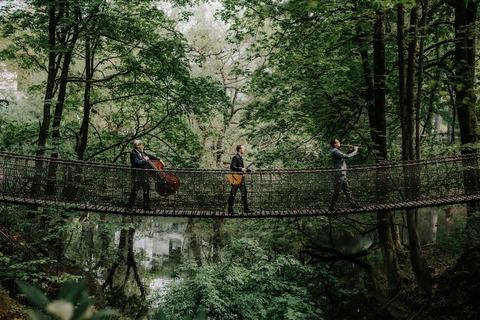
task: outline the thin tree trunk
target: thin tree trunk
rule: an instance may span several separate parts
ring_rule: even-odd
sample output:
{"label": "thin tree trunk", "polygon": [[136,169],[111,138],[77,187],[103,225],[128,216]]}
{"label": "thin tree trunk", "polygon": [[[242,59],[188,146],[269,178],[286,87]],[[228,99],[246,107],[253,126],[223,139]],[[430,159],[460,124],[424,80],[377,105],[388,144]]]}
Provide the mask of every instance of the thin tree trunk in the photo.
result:
{"label": "thin tree trunk", "polygon": [[135,230],[134,228],[130,228],[128,232],[127,258],[127,271],[125,277],[125,285],[128,280],[130,273],[130,268],[132,268],[135,281],[139,289],[140,293],[140,297],[144,300],[146,299],[146,290],[145,286],[142,281],[136,262],[133,247],[134,240]]}
{"label": "thin tree trunk", "polygon": [[[477,131],[476,98],[474,87],[475,79],[475,59],[476,31],[475,26],[478,4],[474,1],[455,0],[455,29],[456,33],[455,40],[455,86],[456,106],[459,118],[461,141],[462,145],[475,143],[479,142],[479,135]],[[468,153],[475,152],[476,150],[467,146],[467,148],[463,148],[462,153]]]}
{"label": "thin tree trunk", "polygon": [[125,249],[127,245],[127,239],[128,235],[126,229],[122,229],[120,232],[119,243],[117,249],[116,258],[109,270],[108,274],[105,281],[102,286],[103,291],[107,288],[113,289],[114,277],[115,275],[119,266],[124,263],[125,259]]}
{"label": "thin tree trunk", "polygon": [[51,1],[49,5],[49,16],[48,39],[48,45],[49,49],[48,58],[48,68],[47,81],[44,99],[43,114],[43,118],[40,126],[38,142],[37,143],[38,148],[36,154],[39,157],[44,156],[46,143],[49,135],[51,116],[51,108],[54,96],[55,81],[59,70],[57,59],[60,61],[63,54],[57,52],[57,43],[56,41],[58,20],[64,17],[62,15],[64,12],[63,8],[59,8],[59,12],[57,17],[56,5],[57,1]]}
{"label": "thin tree trunk", "polygon": [[98,14],[100,10],[100,4],[98,4],[90,10],[89,17],[92,26],[90,30],[88,30],[85,36],[85,81],[83,105],[83,118],[77,138],[77,143],[75,147],[75,151],[79,160],[83,160],[87,146],[90,121],[90,115],[92,107],[91,102],[91,94],[93,87],[93,79],[95,71],[95,60],[96,46],[99,34],[96,31],[97,28]]}
{"label": "thin tree trunk", "polygon": [[[58,146],[61,138],[60,130],[66,96],[68,81],[68,77],[74,49],[78,36],[78,27],[74,26],[74,34],[71,40],[69,40],[64,37],[62,46],[67,48],[66,52],[64,53],[59,84],[58,98],[55,104],[55,108],[52,126],[52,144],[54,148],[51,158],[59,158]],[[47,178],[46,193],[48,195],[55,195],[57,163],[52,161],[49,166]],[[67,41],[71,42],[68,44],[64,43]],[[68,32],[65,29],[64,32]]]}
{"label": "thin tree trunk", "polygon": [[[416,159],[415,146],[415,95],[415,81],[417,53],[418,29],[418,16],[420,8],[420,4],[418,0],[412,9],[410,15],[409,40],[408,45],[407,68],[405,87],[405,92],[400,92],[405,94],[405,105],[401,105],[402,151],[402,159],[406,161]],[[432,281],[428,266],[421,252],[420,242],[417,231],[416,217],[417,209],[406,209],[410,259],[415,276],[417,284],[421,291],[431,296],[432,288]],[[404,185],[406,198],[413,201],[418,197],[419,191],[419,173],[416,167],[404,167]],[[399,52],[403,52],[403,48],[399,48]]]}
{"label": "thin tree trunk", "polygon": [[87,38],[85,45],[85,86],[84,91],[83,112],[83,116],[81,126],[78,134],[78,138],[76,148],[76,153],[79,160],[83,160],[84,154],[87,146],[91,107],[90,98],[91,87],[92,87],[91,81],[93,77],[93,53],[91,47],[90,39]]}
{"label": "thin tree trunk", "polygon": [[[64,11],[60,8],[57,16],[56,0],[49,3],[48,14],[49,19],[48,34],[48,46],[49,50],[48,55],[48,63],[47,80],[44,98],[43,113],[43,117],[40,126],[37,144],[36,157],[43,157],[45,154],[45,149],[47,140],[49,135],[51,118],[51,108],[54,98],[55,82],[59,69],[59,61],[61,61],[62,53],[57,53],[57,43],[56,39],[58,22],[62,17]],[[31,195],[34,196],[38,194],[41,190],[43,166],[43,161],[37,161],[31,191]]]}
{"label": "thin tree trunk", "polygon": [[221,232],[223,223],[223,219],[219,218],[214,220],[213,229],[213,252],[212,257],[213,263],[217,263],[220,262],[221,258],[220,254],[222,246],[222,239]]}
{"label": "thin tree trunk", "polygon": [[407,68],[405,86],[405,105],[400,107],[403,115],[401,120],[402,134],[402,158],[404,161],[415,160],[414,146],[415,126],[414,128],[415,120],[415,110],[414,106],[415,96],[415,78],[416,68],[415,63],[417,56],[417,34],[418,12],[418,0],[415,6],[410,13],[410,25],[408,35],[409,40],[407,46]]}
{"label": "thin tree trunk", "polygon": [[[455,80],[454,84],[455,94],[455,103],[458,115],[462,148],[462,154],[477,153],[479,148],[475,146],[480,140],[477,125],[476,102],[475,82],[476,52],[476,45],[477,29],[476,25],[478,9],[478,1],[470,0],[455,0]],[[467,193],[476,192],[479,187],[477,181],[480,180],[478,170],[464,170],[464,184]],[[480,210],[480,202],[472,202],[467,205],[469,220],[466,227],[472,227],[480,233],[480,223],[477,218],[474,218],[474,213]],[[466,163],[468,169],[471,166],[478,168],[479,164]]]}
{"label": "thin tree trunk", "polygon": [[111,241],[111,235],[108,228],[104,227],[106,226],[107,216],[104,212],[100,214],[100,219],[101,223],[99,224],[98,233],[99,231],[100,245],[101,249],[100,252],[100,256],[97,263],[99,268],[106,268],[105,262],[108,261],[108,257],[110,249],[109,249]]}
{"label": "thin tree trunk", "polygon": [[201,250],[200,243],[194,229],[195,224],[193,218],[188,218],[187,226],[186,231],[187,236],[191,239],[189,244],[195,260],[197,264],[197,266],[201,267],[203,263],[202,261],[201,254]]}
{"label": "thin tree trunk", "polygon": [[[374,121],[371,125],[372,130],[373,144],[378,154],[378,158],[380,162],[387,160],[386,129],[386,115],[385,75],[386,71],[385,66],[385,43],[386,21],[386,14],[383,9],[379,9],[376,13],[376,20],[374,24],[373,53],[374,51]],[[390,289],[396,291],[400,283],[400,272],[396,250],[392,239],[391,222],[391,212],[387,211],[377,212],[377,220],[379,239]],[[388,179],[380,168],[377,173],[377,192],[377,197],[385,197],[388,192]]]}
{"label": "thin tree trunk", "polygon": [[[365,96],[365,100],[368,107],[368,114],[370,126],[370,133],[373,147],[373,151],[377,162],[381,162],[387,159],[386,141],[385,98],[385,88],[384,84],[385,80],[385,17],[384,12],[378,12],[379,18],[375,23],[374,46],[374,77],[371,76],[372,73],[369,62],[369,55],[367,50],[360,50],[361,59],[366,87]],[[395,238],[394,235],[398,235],[398,229],[393,222],[393,215],[389,212],[377,212],[377,220],[378,236],[384,259],[385,268],[388,275],[390,287],[396,287],[399,280],[399,268],[396,255],[395,242],[400,237]],[[380,169],[377,181],[377,191],[383,190],[377,193],[378,198],[384,197],[388,190],[388,180],[386,176],[382,174]],[[360,48],[367,48],[365,35],[360,25],[356,25],[356,32]],[[354,7],[357,8],[357,2],[353,1]]]}
{"label": "thin tree trunk", "polygon": [[[419,25],[420,30],[417,31],[420,35],[419,42],[418,58],[417,83],[417,91],[415,105],[415,116],[416,114],[415,123],[415,155],[416,159],[421,160],[421,155],[420,146],[422,134],[420,127],[421,125],[420,121],[421,117],[421,105],[422,99],[424,68],[423,70],[424,54],[424,42],[425,30],[427,21],[428,13],[428,0],[420,0],[419,6],[421,7],[421,11],[422,13]],[[425,128],[427,127],[431,116],[427,113],[427,117],[425,119]]]}

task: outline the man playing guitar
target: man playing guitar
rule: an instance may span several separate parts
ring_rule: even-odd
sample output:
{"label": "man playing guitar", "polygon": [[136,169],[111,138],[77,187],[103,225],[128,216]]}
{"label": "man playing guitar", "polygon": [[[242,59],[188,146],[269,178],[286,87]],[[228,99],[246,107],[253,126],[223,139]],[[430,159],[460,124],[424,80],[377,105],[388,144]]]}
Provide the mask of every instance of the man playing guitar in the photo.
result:
{"label": "man playing guitar", "polygon": [[237,145],[236,149],[237,153],[235,155],[232,159],[231,163],[230,168],[233,172],[229,175],[228,179],[232,185],[228,202],[228,214],[235,214],[233,210],[233,206],[236,194],[238,189],[240,189],[242,197],[243,211],[245,213],[253,213],[253,211],[249,209],[247,199],[247,189],[245,184],[245,180],[244,173],[248,172],[252,172],[252,170],[244,167],[243,157],[242,157],[245,152],[245,147],[242,145]]}

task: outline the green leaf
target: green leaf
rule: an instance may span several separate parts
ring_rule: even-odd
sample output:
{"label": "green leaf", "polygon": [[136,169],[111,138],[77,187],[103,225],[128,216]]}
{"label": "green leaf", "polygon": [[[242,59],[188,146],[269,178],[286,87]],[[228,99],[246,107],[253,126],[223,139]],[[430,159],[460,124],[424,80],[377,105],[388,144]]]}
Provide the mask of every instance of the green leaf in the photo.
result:
{"label": "green leaf", "polygon": [[17,279],[16,283],[21,291],[26,295],[29,301],[37,307],[43,309],[44,309],[49,302],[48,298],[38,289],[23,282]]}
{"label": "green leaf", "polygon": [[52,320],[49,317],[43,314],[36,310],[28,310],[29,320]]}
{"label": "green leaf", "polygon": [[165,314],[162,310],[158,310],[156,314],[154,316],[153,320],[167,320],[167,318]]}
{"label": "green leaf", "polygon": [[194,319],[199,320],[205,320],[207,319],[207,315],[204,309],[200,309],[197,314],[196,318]]}
{"label": "green leaf", "polygon": [[91,304],[91,300],[85,292],[83,292],[82,296],[79,301],[75,301],[74,304],[76,305],[74,313],[72,319],[81,319],[81,316],[85,314],[86,310],[87,311]]}
{"label": "green leaf", "polygon": [[57,297],[57,299],[63,299],[74,303],[79,302],[82,297],[83,292],[84,294],[85,288],[86,286],[84,281],[77,282],[73,281],[67,281],[64,286],[60,292]]}
{"label": "green leaf", "polygon": [[90,319],[93,320],[105,318],[112,316],[117,316],[119,315],[118,312],[112,309],[104,309],[94,314]]}

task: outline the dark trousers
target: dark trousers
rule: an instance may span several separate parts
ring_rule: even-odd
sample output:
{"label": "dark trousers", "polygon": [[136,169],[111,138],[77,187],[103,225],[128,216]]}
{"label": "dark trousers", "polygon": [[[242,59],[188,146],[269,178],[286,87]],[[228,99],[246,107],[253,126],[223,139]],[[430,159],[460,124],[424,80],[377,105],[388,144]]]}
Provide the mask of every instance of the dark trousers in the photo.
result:
{"label": "dark trousers", "polygon": [[137,195],[139,190],[142,189],[143,191],[143,207],[148,209],[149,205],[149,188],[150,190],[148,178],[145,172],[133,172],[132,177],[132,181],[133,183],[129,198],[128,205],[129,207],[133,207]]}
{"label": "dark trousers", "polygon": [[237,192],[239,188],[241,192],[243,208],[244,212],[249,211],[247,200],[247,189],[244,181],[242,180],[241,184],[236,185],[232,185],[228,201],[228,213],[233,213],[233,206],[236,194]]}
{"label": "dark trousers", "polygon": [[334,208],[338,199],[341,189],[344,193],[347,199],[347,200],[351,206],[356,204],[355,200],[353,198],[351,190],[349,186],[348,181],[346,175],[336,175],[333,177],[334,181],[334,188],[332,197],[329,208],[332,209]]}

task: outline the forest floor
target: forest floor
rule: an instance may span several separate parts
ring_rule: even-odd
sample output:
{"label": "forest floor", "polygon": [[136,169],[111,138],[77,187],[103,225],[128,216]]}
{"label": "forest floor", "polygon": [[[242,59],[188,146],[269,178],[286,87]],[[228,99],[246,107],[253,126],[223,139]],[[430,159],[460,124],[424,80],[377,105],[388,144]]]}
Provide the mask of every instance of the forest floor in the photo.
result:
{"label": "forest floor", "polygon": [[440,250],[440,246],[434,245],[424,248],[424,254],[432,273],[433,279],[432,294],[431,298],[426,298],[422,299],[418,292],[418,288],[414,287],[413,282],[411,287],[405,290],[401,296],[404,304],[410,306],[414,310],[414,317],[410,316],[409,319],[433,320],[480,320],[480,246],[477,245],[465,250],[462,254],[455,254]]}

